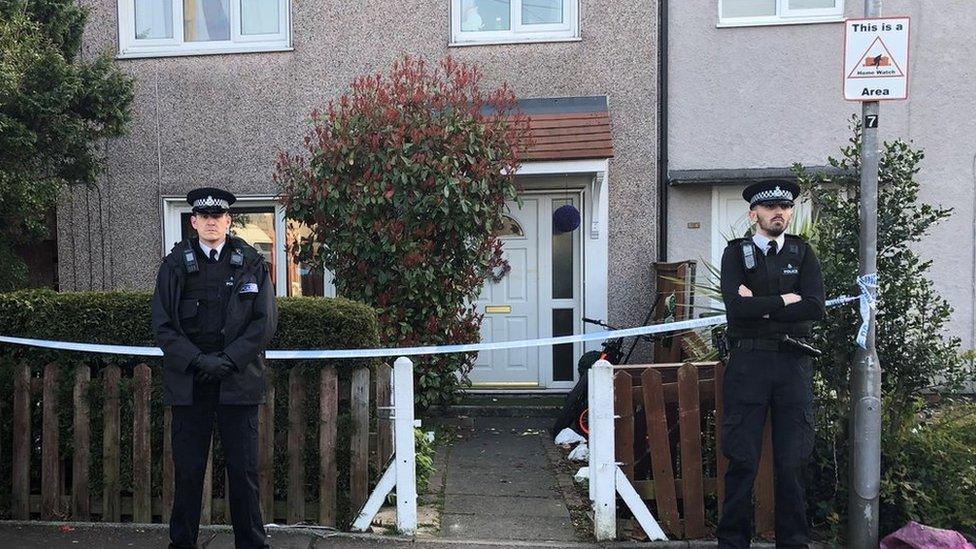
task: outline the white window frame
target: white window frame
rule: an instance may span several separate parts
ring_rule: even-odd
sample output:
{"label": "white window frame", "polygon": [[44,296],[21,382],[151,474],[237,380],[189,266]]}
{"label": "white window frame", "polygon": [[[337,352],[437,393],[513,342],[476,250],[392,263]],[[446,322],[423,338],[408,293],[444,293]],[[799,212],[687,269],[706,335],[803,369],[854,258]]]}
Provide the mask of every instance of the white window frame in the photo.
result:
{"label": "white window frame", "polygon": [[579,41],[579,0],[563,0],[563,23],[555,24],[521,24],[522,0],[511,0],[511,31],[461,31],[461,0],[451,0],[451,18],[452,40],[450,46],[464,46],[471,45],[546,42]]}
{"label": "white window frame", "polygon": [[722,17],[723,5],[727,0],[718,0],[718,27],[734,27],[784,25],[799,24],[824,23],[843,22],[845,10],[845,0],[836,0],[837,5],[833,8],[789,9],[789,0],[776,0],[776,15],[768,16]]}
{"label": "white window frame", "polygon": [[279,33],[248,36],[241,34],[241,0],[230,0],[230,40],[190,42],[184,42],[183,0],[173,0],[173,37],[162,39],[135,39],[135,0],[118,0],[119,42],[119,52],[116,58],[135,58],[204,55],[238,53],[280,51],[291,51],[291,0],[279,0]]}

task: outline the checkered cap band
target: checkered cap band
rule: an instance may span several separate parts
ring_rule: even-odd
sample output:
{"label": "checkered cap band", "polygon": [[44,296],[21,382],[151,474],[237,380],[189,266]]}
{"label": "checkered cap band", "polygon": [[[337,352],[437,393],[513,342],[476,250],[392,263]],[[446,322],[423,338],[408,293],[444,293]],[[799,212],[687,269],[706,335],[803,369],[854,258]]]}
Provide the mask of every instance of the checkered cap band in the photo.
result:
{"label": "checkered cap band", "polygon": [[789,201],[793,201],[795,198],[789,190],[782,189],[778,186],[773,189],[769,189],[758,193],[752,197],[750,204],[756,204],[761,202],[776,201],[780,200]]}
{"label": "checkered cap band", "polygon": [[227,200],[222,199],[216,199],[211,196],[207,196],[206,198],[196,200],[193,204],[193,208],[202,207],[212,207],[217,206],[223,209],[229,209],[229,205]]}

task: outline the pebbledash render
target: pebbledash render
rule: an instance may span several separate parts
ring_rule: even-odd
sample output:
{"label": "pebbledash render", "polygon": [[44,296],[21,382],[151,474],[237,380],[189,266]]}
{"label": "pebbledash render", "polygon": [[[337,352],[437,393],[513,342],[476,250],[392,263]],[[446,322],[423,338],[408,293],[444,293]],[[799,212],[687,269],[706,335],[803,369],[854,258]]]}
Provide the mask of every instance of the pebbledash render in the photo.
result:
{"label": "pebbledash render", "polygon": [[[109,166],[97,189],[77,190],[60,203],[57,231],[60,287],[67,290],[112,288],[147,289],[160,256],[186,232],[182,194],[195,186],[223,185],[241,196],[245,223],[235,228],[273,261],[279,295],[331,295],[327,273],[316,273],[288,261],[284,249],[285,227],[271,178],[275,153],[299,148],[310,110],[341,94],[355,76],[384,70],[404,52],[433,61],[447,54],[481,65],[489,84],[511,83],[543,140],[520,171],[525,207],[514,211],[506,245],[518,272],[500,285],[488,287],[478,304],[489,311],[482,333],[486,342],[584,332],[583,315],[625,325],[639,324],[653,301],[653,262],[690,260],[715,262],[727,238],[741,229],[741,190],[752,181],[787,176],[794,161],[820,170],[848,139],[847,121],[860,105],[842,100],[843,19],[860,17],[864,3],[852,0],[739,0],[615,2],[588,0],[457,0],[359,3],[237,0],[81,0],[93,10],[85,41],[85,56],[107,51],[137,82],[130,136],[103,143]],[[948,0],[935,7],[906,0],[886,0],[883,14],[911,16],[909,100],[882,103],[880,126],[882,139],[905,138],[924,149],[922,200],[953,207],[955,214],[919,246],[932,265],[936,287],[956,308],[950,328],[968,349],[976,345],[976,245],[973,226],[976,197],[976,87],[976,45],[965,33],[976,21],[968,0]],[[483,386],[516,390],[566,390],[576,377],[573,364],[583,345],[481,355],[473,378]],[[568,235],[551,231],[551,211],[573,203],[584,215],[580,228]]]}
{"label": "pebbledash render", "polygon": [[[724,248],[726,236],[742,232],[745,212],[740,194],[750,182],[791,175],[789,167],[797,161],[813,170],[827,170],[827,156],[839,157],[850,136],[847,124],[853,114],[861,115],[861,103],[843,100],[844,18],[862,18],[865,2],[854,0],[767,1],[714,0],[707,2],[669,2],[668,32],[667,155],[667,254],[670,259],[689,258],[716,262]],[[976,346],[976,219],[976,86],[976,46],[969,31],[976,23],[976,11],[968,0],[948,0],[936,3],[905,0],[884,0],[882,17],[910,16],[908,100],[881,102],[879,124],[880,140],[906,139],[926,153],[917,177],[921,183],[920,200],[955,209],[949,219],[936,226],[918,248],[924,258],[934,260],[931,273],[936,289],[955,309],[948,330],[961,338],[964,350]],[[809,208],[800,207],[800,219],[809,215]]]}
{"label": "pebbledash render", "polygon": [[[516,274],[486,289],[478,307],[492,307],[482,331],[485,341],[544,337],[584,331],[582,316],[601,318],[622,325],[638,324],[653,301],[652,265],[658,256],[658,36],[657,3],[584,0],[406,0],[395,2],[303,2],[291,0],[81,0],[92,11],[83,46],[86,58],[107,51],[135,81],[132,124],[128,137],[103,143],[108,166],[96,189],[79,189],[64,198],[58,211],[59,282],[62,290],[149,289],[161,257],[177,241],[188,236],[186,190],[202,186],[222,186],[238,195],[236,231],[272,261],[278,295],[332,295],[328,274],[308,270],[286,257],[285,236],[302,229],[285,225],[272,177],[275,156],[279,150],[299,150],[311,110],[339,96],[356,76],[384,71],[404,53],[434,62],[446,54],[481,66],[488,85],[511,84],[540,138],[519,173],[525,207],[510,211],[513,230],[504,236]],[[471,378],[481,387],[514,390],[565,390],[573,385],[582,344],[481,355]],[[571,234],[552,231],[552,211],[568,203],[580,209],[583,220]]]}

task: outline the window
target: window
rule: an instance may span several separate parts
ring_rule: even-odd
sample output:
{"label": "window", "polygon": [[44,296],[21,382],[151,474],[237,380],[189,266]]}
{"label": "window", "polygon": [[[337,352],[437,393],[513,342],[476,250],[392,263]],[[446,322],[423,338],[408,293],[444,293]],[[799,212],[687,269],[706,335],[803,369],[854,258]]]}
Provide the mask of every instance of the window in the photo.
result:
{"label": "window", "polygon": [[829,22],[838,22],[844,19],[844,0],[718,0],[719,27],[791,24]]}
{"label": "window", "polygon": [[514,218],[508,215],[502,215],[502,226],[494,231],[494,236],[499,237],[525,237],[524,231],[520,223]]}
{"label": "window", "polygon": [[144,57],[290,50],[289,0],[119,0],[119,57]]}
{"label": "window", "polygon": [[452,0],[452,35],[453,45],[565,40],[578,39],[578,0]]}
{"label": "window", "polygon": [[[270,264],[270,273],[278,296],[325,296],[332,297],[336,295],[332,274],[328,270],[311,268],[295,259],[288,249],[291,242],[309,234],[309,229],[285,219],[283,206],[274,198],[239,197],[231,210],[232,220],[230,232],[252,245]],[[164,237],[162,253],[167,254],[175,243],[188,238],[195,238],[196,234],[190,223],[191,209],[182,196],[163,198],[164,214]]]}

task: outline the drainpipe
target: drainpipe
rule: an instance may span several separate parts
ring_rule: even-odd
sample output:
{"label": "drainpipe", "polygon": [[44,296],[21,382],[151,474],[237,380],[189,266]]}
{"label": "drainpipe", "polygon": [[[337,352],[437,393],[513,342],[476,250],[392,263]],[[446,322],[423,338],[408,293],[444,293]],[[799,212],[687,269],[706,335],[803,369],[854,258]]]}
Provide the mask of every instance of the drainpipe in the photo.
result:
{"label": "drainpipe", "polygon": [[659,0],[658,5],[658,126],[658,153],[657,157],[658,175],[658,261],[665,262],[668,258],[667,244],[668,240],[668,87],[668,0]]}
{"label": "drainpipe", "polygon": [[[971,277],[973,310],[972,313],[972,331],[970,343],[972,348],[976,348],[976,218],[974,218],[973,227],[973,238],[972,269]],[[974,154],[972,167],[974,184],[973,189],[974,194],[973,201],[973,215],[976,216],[976,154]]]}

